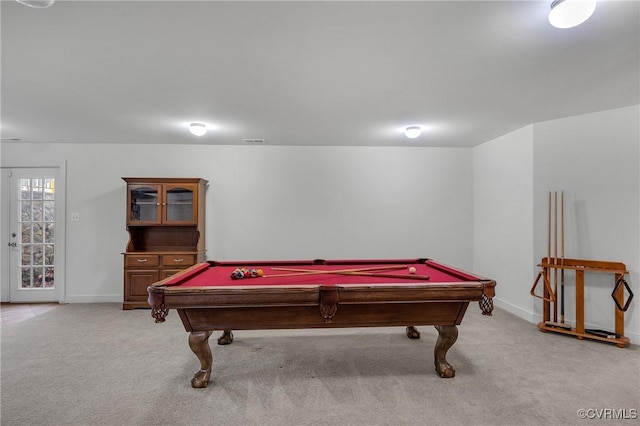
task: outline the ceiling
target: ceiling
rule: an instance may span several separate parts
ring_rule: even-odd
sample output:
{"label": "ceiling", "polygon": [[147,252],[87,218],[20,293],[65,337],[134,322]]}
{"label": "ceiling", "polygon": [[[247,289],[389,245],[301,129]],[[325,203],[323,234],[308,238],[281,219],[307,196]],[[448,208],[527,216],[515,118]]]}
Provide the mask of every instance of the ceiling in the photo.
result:
{"label": "ceiling", "polygon": [[[640,1],[600,1],[592,18],[577,28],[562,30],[551,27],[546,20],[551,1],[256,1],[58,1],[48,9],[32,9],[10,0],[1,1],[1,143],[121,143],[246,145],[242,138],[263,139],[268,145],[472,147],[532,123],[640,103]],[[188,134],[187,125],[193,121],[206,123],[210,130],[203,138]],[[407,125],[420,125],[424,130],[419,139],[406,139],[401,132]]]}

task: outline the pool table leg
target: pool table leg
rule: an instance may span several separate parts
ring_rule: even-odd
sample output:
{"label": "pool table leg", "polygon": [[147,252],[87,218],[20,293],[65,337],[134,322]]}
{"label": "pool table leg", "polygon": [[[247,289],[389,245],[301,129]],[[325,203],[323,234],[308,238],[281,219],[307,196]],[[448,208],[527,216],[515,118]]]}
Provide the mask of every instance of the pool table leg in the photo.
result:
{"label": "pool table leg", "polygon": [[212,354],[208,342],[209,338],[213,331],[192,331],[189,336],[189,345],[192,350],[200,361],[201,365],[201,369],[197,372],[195,374],[191,381],[192,388],[202,388],[207,387],[210,377],[212,362]]}
{"label": "pool table leg", "polygon": [[233,341],[233,334],[231,330],[223,330],[223,332],[217,340],[218,345],[227,345],[232,343]]}
{"label": "pool table leg", "polygon": [[420,337],[420,332],[417,330],[415,326],[407,326],[406,329],[406,334],[408,338],[413,339],[419,339]]}
{"label": "pool table leg", "polygon": [[455,369],[446,360],[446,354],[449,348],[456,342],[458,335],[458,328],[454,325],[436,325],[435,327],[439,333],[434,352],[434,358],[435,368],[439,375],[444,378],[450,378],[455,376]]}

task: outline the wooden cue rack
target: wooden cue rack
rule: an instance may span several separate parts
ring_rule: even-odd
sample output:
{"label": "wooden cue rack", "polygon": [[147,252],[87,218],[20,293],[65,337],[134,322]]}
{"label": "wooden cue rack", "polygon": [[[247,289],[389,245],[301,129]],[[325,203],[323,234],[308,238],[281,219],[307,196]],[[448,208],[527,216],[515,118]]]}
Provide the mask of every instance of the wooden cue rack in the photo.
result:
{"label": "wooden cue rack", "polygon": [[[632,300],[633,294],[624,279],[625,274],[629,274],[624,263],[606,261],[545,257],[538,266],[542,268],[531,290],[531,295],[543,299],[543,321],[538,324],[538,328],[543,332],[550,331],[575,336],[579,339],[585,338],[615,344],[620,348],[630,345],[630,339],[624,336],[624,313]],[[614,290],[612,294],[615,304],[615,332],[608,336],[603,336],[585,331],[584,318],[584,272],[607,273],[614,273]],[[576,326],[572,327],[563,322],[559,323],[551,320],[551,305],[554,304],[554,321],[557,316],[557,298],[550,286],[551,278],[551,272],[557,273],[558,270],[574,270],[576,275],[575,286]],[[543,278],[544,284],[543,296],[538,296],[534,292],[540,278]],[[625,304],[625,287],[630,294]]]}

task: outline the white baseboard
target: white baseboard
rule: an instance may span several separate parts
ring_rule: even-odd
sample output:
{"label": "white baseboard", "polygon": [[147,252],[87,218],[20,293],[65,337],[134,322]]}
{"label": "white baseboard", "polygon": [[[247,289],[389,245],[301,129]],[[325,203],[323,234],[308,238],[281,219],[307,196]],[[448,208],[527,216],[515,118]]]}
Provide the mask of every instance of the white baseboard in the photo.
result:
{"label": "white baseboard", "polygon": [[536,323],[539,321],[534,313],[526,310],[516,305],[511,304],[502,300],[498,298],[493,299],[495,306],[508,312],[522,319],[532,323]]}
{"label": "white baseboard", "polygon": [[123,297],[120,293],[116,295],[75,295],[71,296],[67,295],[64,300],[64,303],[123,303]]}

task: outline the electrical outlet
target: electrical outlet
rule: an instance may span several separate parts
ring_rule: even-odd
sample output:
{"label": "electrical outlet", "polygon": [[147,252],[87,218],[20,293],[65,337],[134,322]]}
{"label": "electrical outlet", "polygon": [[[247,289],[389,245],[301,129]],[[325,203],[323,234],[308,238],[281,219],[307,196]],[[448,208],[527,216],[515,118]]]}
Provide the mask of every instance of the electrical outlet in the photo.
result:
{"label": "electrical outlet", "polygon": [[75,212],[71,214],[71,220],[72,222],[76,222],[80,221],[80,213],[76,212]]}

